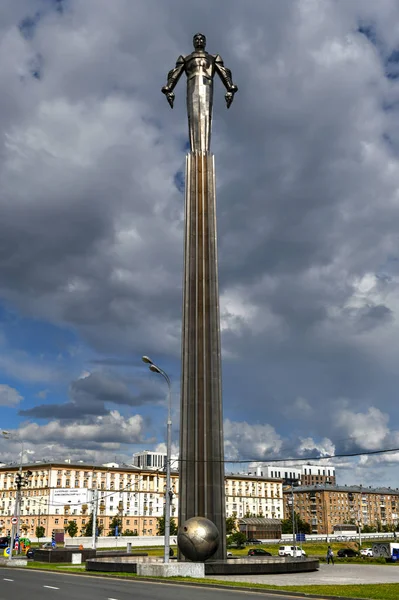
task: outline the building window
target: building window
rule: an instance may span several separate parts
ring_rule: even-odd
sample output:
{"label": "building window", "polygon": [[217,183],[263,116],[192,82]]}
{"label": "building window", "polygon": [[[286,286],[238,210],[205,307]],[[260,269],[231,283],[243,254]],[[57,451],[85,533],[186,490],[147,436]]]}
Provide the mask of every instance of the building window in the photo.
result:
{"label": "building window", "polygon": [[55,519],[55,524],[58,524],[59,523],[59,519]]}

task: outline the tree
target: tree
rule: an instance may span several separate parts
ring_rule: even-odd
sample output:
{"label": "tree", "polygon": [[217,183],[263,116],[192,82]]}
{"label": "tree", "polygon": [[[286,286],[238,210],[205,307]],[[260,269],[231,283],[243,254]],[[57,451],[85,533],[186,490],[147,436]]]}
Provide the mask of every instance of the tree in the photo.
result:
{"label": "tree", "polygon": [[76,522],[74,521],[69,521],[67,525],[64,527],[64,531],[68,533],[71,538],[72,536],[72,538],[76,536],[78,532],[78,527]]}
{"label": "tree", "polygon": [[[294,513],[295,525],[295,532],[300,533],[311,534],[311,528],[310,524],[305,521],[303,521],[297,513]],[[282,533],[286,534],[291,533],[291,535],[293,531],[292,516],[289,517],[291,518],[282,520]]]}
{"label": "tree", "polygon": [[362,533],[373,533],[377,530],[376,529],[375,525],[371,524],[370,525],[366,524],[367,525],[364,525],[362,529]]}
{"label": "tree", "polygon": [[[165,535],[165,520],[164,516],[158,518],[158,528],[157,535],[161,536]],[[171,517],[170,520],[170,535],[176,535],[178,530],[178,528],[175,521],[173,517]]]}
{"label": "tree", "polygon": [[116,536],[116,528],[118,528],[118,533],[120,534],[121,533],[122,525],[122,520],[119,516],[114,516],[110,524],[110,531],[107,536]]}
{"label": "tree", "polygon": [[226,534],[229,535],[233,534],[237,530],[236,521],[236,513],[233,513],[233,516],[226,518]]}
{"label": "tree", "polygon": [[36,527],[35,534],[38,539],[38,540],[40,544],[40,539],[44,537],[45,533],[45,529],[44,526],[37,525],[39,526]]}
{"label": "tree", "polygon": [[[81,535],[87,537],[91,537],[92,535],[93,521],[93,516],[91,513],[89,520],[81,529]],[[96,519],[96,526],[98,536],[99,534],[100,536],[103,531],[104,527],[101,523],[100,525],[98,519]]]}
{"label": "tree", "polygon": [[241,548],[245,546],[246,540],[246,536],[243,532],[236,532],[231,535],[227,538],[227,545],[230,546],[234,546],[238,548]]}
{"label": "tree", "polygon": [[126,529],[123,533],[122,535],[125,536],[138,536],[138,533],[136,532],[131,531],[133,530],[127,529]]}

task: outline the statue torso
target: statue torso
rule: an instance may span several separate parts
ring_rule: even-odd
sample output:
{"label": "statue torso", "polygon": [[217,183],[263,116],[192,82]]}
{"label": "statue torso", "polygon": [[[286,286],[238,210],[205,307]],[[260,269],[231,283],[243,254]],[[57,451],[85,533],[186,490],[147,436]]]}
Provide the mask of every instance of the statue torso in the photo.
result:
{"label": "statue torso", "polygon": [[204,51],[195,51],[188,55],[184,58],[185,65],[185,69],[188,80],[189,79],[196,76],[203,76],[211,80],[214,75],[214,71],[215,57],[212,55]]}

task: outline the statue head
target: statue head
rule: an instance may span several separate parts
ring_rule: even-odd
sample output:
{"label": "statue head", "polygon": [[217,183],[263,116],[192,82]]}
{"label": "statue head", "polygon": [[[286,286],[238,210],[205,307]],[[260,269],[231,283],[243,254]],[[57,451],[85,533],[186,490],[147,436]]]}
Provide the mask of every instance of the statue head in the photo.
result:
{"label": "statue head", "polygon": [[200,33],[198,33],[194,35],[193,40],[193,44],[195,49],[198,50],[204,50],[206,46],[206,36]]}

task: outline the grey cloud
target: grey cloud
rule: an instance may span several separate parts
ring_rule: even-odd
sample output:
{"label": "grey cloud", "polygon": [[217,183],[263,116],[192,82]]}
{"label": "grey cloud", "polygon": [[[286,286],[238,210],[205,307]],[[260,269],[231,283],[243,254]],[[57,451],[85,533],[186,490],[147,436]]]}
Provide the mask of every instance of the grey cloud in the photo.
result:
{"label": "grey cloud", "polygon": [[[231,423],[269,423],[278,437],[283,427],[298,428],[296,435],[316,440],[341,436],[331,425],[336,398],[348,397],[356,409],[378,403],[396,419],[397,369],[390,365],[397,357],[397,282],[395,277],[358,298],[358,280],[396,267],[399,214],[396,196],[399,184],[397,111],[382,108],[398,104],[398,87],[385,77],[384,60],[398,44],[396,25],[399,15],[397,3],[389,0],[377,6],[359,1],[308,3],[297,0],[230,2],[228,12],[209,0],[188,6],[183,0],[155,3],[152,11],[144,0],[90,0],[67,4],[65,16],[48,12],[39,22],[31,39],[22,38],[15,25],[32,12],[31,2],[1,5],[2,44],[7,63],[0,63],[0,80],[6,92],[0,100],[0,166],[2,219],[0,225],[0,293],[3,301],[25,315],[73,328],[99,356],[100,365],[108,362],[100,356],[112,354],[122,362],[145,351],[166,357],[177,379],[180,342],[183,198],[173,179],[183,169],[186,135],[184,82],[178,84],[175,111],[171,112],[159,90],[179,53],[190,51],[192,34],[200,28],[207,34],[209,50],[222,53],[240,89],[231,110],[225,111],[221,86],[216,89],[213,143],[217,163],[220,287],[229,313],[223,333],[225,414]],[[23,414],[40,418],[107,414],[106,404],[116,397],[120,406],[150,401],[148,397],[94,378],[73,383],[70,402],[58,407],[43,404]],[[284,416],[299,395],[308,401],[311,416],[296,423]],[[19,76],[33,56],[43,56],[42,80]],[[359,24],[373,23],[378,37],[377,47],[358,31]],[[249,455],[256,446],[244,440],[239,450]]]}
{"label": "grey cloud", "polygon": [[71,401],[63,404],[42,404],[29,409],[18,411],[21,416],[40,419],[75,419],[90,416],[104,416],[110,414],[109,404],[120,406],[140,406],[144,404],[156,404],[162,400],[163,396],[159,386],[148,380],[135,380],[137,390],[136,394],[130,389],[127,383],[114,375],[97,372],[93,372],[72,382],[70,386],[70,393]]}

